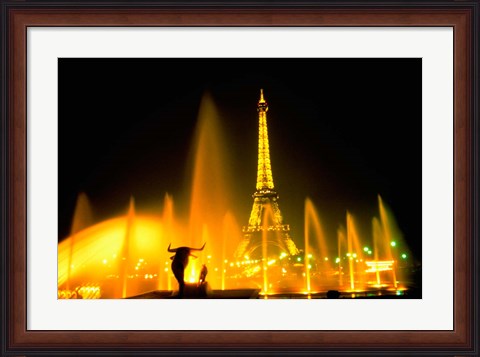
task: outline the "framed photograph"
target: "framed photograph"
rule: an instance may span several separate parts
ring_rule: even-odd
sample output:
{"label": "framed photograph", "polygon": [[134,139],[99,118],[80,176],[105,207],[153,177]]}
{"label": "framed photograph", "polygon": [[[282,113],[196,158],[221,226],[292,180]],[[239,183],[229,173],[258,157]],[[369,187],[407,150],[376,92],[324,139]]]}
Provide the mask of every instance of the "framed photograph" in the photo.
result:
{"label": "framed photograph", "polygon": [[263,3],[184,4],[176,6],[162,2],[137,5],[133,3],[61,4],[3,2],[2,28],[5,32],[2,131],[4,135],[2,189],[4,288],[2,295],[4,353],[37,355],[46,351],[63,354],[128,353],[174,354],[237,351],[359,354],[412,353],[478,353],[474,330],[478,329],[478,278],[474,268],[478,262],[478,99],[478,46],[474,35],[478,29],[478,3],[392,4]]}
{"label": "framed photograph", "polygon": [[[59,58],[59,177],[58,218],[59,226],[58,279],[60,298],[184,297],[229,298],[325,298],[328,292],[347,298],[421,298],[421,172],[421,60],[417,58],[149,58],[74,58]],[[178,261],[188,290],[175,293],[177,282],[172,272]],[[183,262],[181,246],[193,247],[190,261]],[[119,220],[109,218],[115,210],[121,212]],[[197,281],[203,266],[206,275]],[[92,210],[99,212],[94,223]],[[372,97],[380,103],[373,108]]]}

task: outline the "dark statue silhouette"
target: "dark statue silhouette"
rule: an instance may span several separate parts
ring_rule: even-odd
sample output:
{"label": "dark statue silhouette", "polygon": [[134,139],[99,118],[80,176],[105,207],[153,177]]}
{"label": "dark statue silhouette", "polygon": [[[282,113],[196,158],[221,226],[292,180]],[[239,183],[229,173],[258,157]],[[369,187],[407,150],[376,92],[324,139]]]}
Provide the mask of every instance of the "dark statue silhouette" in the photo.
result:
{"label": "dark statue silhouette", "polygon": [[208,270],[205,264],[203,264],[202,267],[199,278],[198,283],[197,285],[199,286],[204,283],[206,282],[206,276],[208,272]]}
{"label": "dark statue silhouette", "polygon": [[179,284],[179,293],[178,297],[181,298],[183,297],[185,286],[184,275],[188,262],[190,256],[197,258],[195,255],[191,254],[191,251],[201,251],[204,249],[206,243],[200,248],[180,247],[172,249],[170,243],[168,247],[168,252],[173,252],[176,254],[170,258],[172,261],[171,268],[175,277]]}

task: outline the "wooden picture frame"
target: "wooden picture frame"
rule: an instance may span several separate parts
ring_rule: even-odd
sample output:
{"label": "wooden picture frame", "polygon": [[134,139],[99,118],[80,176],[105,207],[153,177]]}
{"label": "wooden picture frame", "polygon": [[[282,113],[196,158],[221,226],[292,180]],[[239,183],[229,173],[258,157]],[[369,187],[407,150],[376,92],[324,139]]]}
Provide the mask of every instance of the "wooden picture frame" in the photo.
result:
{"label": "wooden picture frame", "polygon": [[[142,3],[128,2],[110,2],[84,3],[77,1],[57,3],[38,1],[2,1],[2,221],[1,225],[2,243],[2,353],[9,355],[38,355],[46,353],[68,355],[122,355],[139,353],[146,355],[248,351],[260,353],[301,351],[307,353],[379,355],[389,353],[433,355],[444,354],[474,354],[478,353],[478,149],[478,58],[479,2],[386,2],[379,4],[364,1],[331,3],[314,1],[296,3],[278,2],[274,3],[254,1],[248,3],[234,2],[201,3],[191,2],[176,4],[160,1]],[[27,216],[26,169],[27,165],[26,110],[26,70],[27,56],[26,31],[29,26],[390,26],[445,26],[454,28],[454,302],[454,329],[449,331],[31,331],[27,329],[27,294],[26,275],[28,262],[26,254]]]}

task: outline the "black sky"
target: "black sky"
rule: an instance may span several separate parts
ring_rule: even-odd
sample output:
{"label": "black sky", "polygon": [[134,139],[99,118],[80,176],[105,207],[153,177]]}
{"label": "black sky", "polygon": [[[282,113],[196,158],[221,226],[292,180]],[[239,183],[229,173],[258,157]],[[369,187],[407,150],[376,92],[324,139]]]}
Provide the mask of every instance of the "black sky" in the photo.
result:
{"label": "black sky", "polygon": [[255,191],[258,127],[256,107],[260,88],[264,88],[266,99],[269,104],[268,120],[273,176],[285,221],[291,225],[293,237],[303,235],[303,207],[306,196],[312,198],[319,212],[326,231],[335,231],[339,224],[344,224],[345,211],[349,209],[368,231],[373,215],[378,215],[377,194],[390,206],[406,239],[417,258],[421,258],[421,146],[422,123],[421,112],[421,59],[59,59],[59,240],[68,236],[77,194],[84,191],[91,201],[97,221],[126,212],[130,195],[135,197],[138,208],[162,204],[165,192],[171,193],[179,201],[187,195],[189,180],[187,162],[191,149],[200,101],[206,90],[210,92],[220,112],[235,176],[235,206],[240,225],[247,224],[252,202],[251,194]]}

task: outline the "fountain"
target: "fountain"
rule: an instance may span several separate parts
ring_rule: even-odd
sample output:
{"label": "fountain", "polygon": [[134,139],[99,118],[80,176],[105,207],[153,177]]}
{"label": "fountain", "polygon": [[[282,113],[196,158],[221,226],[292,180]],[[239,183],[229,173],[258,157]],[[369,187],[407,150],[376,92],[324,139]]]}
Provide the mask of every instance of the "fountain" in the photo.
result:
{"label": "fountain", "polygon": [[72,261],[74,249],[75,241],[75,237],[76,233],[87,227],[92,224],[93,220],[90,204],[87,197],[85,193],[80,193],[78,196],[76,206],[75,208],[73,221],[70,233],[69,251],[67,267],[67,290],[71,289],[70,288],[70,279],[72,268]]}
{"label": "fountain", "polygon": [[[79,194],[70,236],[60,242],[58,246],[58,298],[126,298],[152,291],[172,291],[177,284],[170,269],[170,255],[167,251],[168,245],[198,247],[206,243],[205,249],[199,253],[197,259],[190,259],[185,275],[185,282],[196,282],[203,263],[209,268],[208,281],[213,288],[224,291],[241,288],[261,288],[263,298],[279,296],[302,297],[323,297],[328,290],[336,290],[349,294],[390,289],[401,292],[407,277],[399,268],[399,260],[406,267],[410,254],[392,213],[378,195],[378,217],[372,217],[371,234],[360,235],[354,215],[347,210],[344,227],[340,226],[334,234],[328,235],[322,226],[320,216],[311,198],[305,198],[303,235],[304,249],[297,252],[288,234],[289,227],[281,222],[278,207],[268,203],[263,206],[259,244],[241,256],[236,255],[237,247],[245,243],[245,229],[241,231],[233,202],[228,152],[222,140],[221,119],[209,94],[201,102],[194,142],[192,160],[187,163],[191,170],[191,186],[187,212],[176,212],[175,198],[167,193],[157,211],[146,214],[136,205],[133,196],[122,215],[93,224],[91,211],[86,194]],[[272,180],[272,187],[266,188],[266,194],[275,197]],[[266,107],[266,102],[258,102]]]}
{"label": "fountain", "polygon": [[[304,224],[305,248],[304,260],[306,279],[306,291],[310,294],[312,287],[311,277],[312,261],[316,262],[315,270],[317,274],[316,285],[316,290],[324,290],[326,286],[331,285],[331,274],[333,274],[327,240],[321,225],[319,216],[315,207],[311,199],[307,198],[305,201]],[[317,248],[315,252],[311,249],[312,245],[310,237],[312,233],[315,234],[317,246]],[[318,274],[323,272],[323,275]]]}

